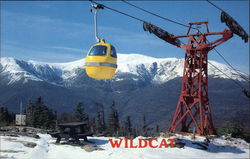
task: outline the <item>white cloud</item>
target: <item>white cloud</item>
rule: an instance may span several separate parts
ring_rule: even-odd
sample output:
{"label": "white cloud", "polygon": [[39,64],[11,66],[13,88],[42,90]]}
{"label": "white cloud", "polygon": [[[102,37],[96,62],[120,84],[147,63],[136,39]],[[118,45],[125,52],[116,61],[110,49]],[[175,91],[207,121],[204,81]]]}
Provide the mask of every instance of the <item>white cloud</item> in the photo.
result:
{"label": "white cloud", "polygon": [[52,47],[47,47],[49,48],[61,50],[67,51],[78,52],[85,52],[86,50],[85,49],[73,48],[69,47],[57,46],[50,46]]}
{"label": "white cloud", "polygon": [[[61,42],[60,38],[68,40],[77,42],[77,40],[81,40],[81,44],[82,43],[87,45],[83,47],[89,47],[89,41],[93,41],[95,44],[94,37],[94,29],[92,24],[88,24],[77,22],[72,22],[64,21],[59,19],[55,19],[45,16],[32,15],[21,13],[15,13],[3,10],[3,22],[4,20],[3,26],[1,23],[1,27],[5,31],[12,31],[13,29],[20,28],[20,32],[24,32],[23,35],[30,35],[26,38],[30,38],[36,40],[44,39],[48,38],[48,40],[53,40],[53,42]],[[154,39],[156,38],[152,35],[148,35],[148,33],[140,33],[129,31],[128,30],[115,27],[99,26],[99,31],[105,38],[109,39],[117,44],[121,47],[125,46],[134,46],[132,47],[140,46],[138,47],[145,46],[160,47],[164,45],[164,42],[159,41]],[[46,46],[40,46],[40,48],[46,48],[57,49],[57,51],[62,51],[83,52],[87,52],[87,50],[82,50],[78,48],[72,48],[59,45],[52,46],[52,47],[45,43],[42,44]],[[24,47],[27,45],[29,46],[31,44],[27,44],[22,41],[20,41]],[[6,28],[10,26],[13,28]]]}
{"label": "white cloud", "polygon": [[19,45],[4,44],[1,48],[1,52],[3,57],[14,57],[20,59],[27,60],[31,60],[49,62],[68,62],[84,58],[84,54],[82,53],[75,53],[69,52],[71,53],[60,51],[61,52],[56,51],[52,51],[49,49],[38,49],[23,47]]}
{"label": "white cloud", "polygon": [[8,11],[3,10],[1,11],[2,17],[1,29],[6,30],[10,30],[9,26],[22,29],[19,31],[24,31],[23,29],[27,29],[28,30],[33,29],[36,31],[46,31],[47,33],[54,32],[60,32],[65,34],[63,35],[69,35],[73,33],[71,32],[77,32],[78,35],[83,33],[88,33],[91,28],[92,28],[91,25],[83,23],[73,22],[68,22],[63,20],[51,18],[47,16],[33,15],[26,14],[22,13],[16,13]]}

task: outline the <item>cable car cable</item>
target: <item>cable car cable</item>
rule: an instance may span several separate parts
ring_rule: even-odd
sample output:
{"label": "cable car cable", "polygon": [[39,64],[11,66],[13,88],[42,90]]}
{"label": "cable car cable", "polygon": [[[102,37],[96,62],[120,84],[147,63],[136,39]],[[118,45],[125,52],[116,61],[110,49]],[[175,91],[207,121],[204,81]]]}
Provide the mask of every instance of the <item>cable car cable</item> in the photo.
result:
{"label": "cable car cable", "polygon": [[162,19],[176,24],[189,28],[190,27],[192,29],[196,30],[201,33],[199,29],[192,27],[191,27],[188,25],[175,21],[168,18],[164,17],[152,12],[142,8],[131,3],[125,0],[121,0],[122,2],[127,3],[127,4],[132,6],[138,9],[150,14]]}
{"label": "cable car cable", "polygon": [[[228,75],[217,67],[208,61],[208,63],[222,73],[230,79],[241,88],[243,89],[242,91],[245,95],[246,96],[249,98],[250,98],[249,94],[250,94],[248,90],[238,82],[237,81],[233,79]],[[240,77],[248,82],[249,82],[249,80],[245,78],[243,78],[244,76],[231,65],[222,55],[223,54],[220,54],[218,50],[214,48],[214,49],[219,56],[235,71]],[[208,40],[207,41],[210,43]]]}
{"label": "cable car cable", "polygon": [[[163,17],[151,12],[144,9],[135,5],[124,0],[120,0],[123,2],[128,4],[141,10],[148,13],[163,19],[174,23],[180,25],[187,27],[188,27],[190,26],[188,26],[184,24],[182,24],[178,22],[176,22],[167,18]],[[146,21],[136,17],[120,11],[115,9],[99,3],[92,1],[90,2],[94,3],[98,5],[101,5],[106,8],[119,13],[132,18],[139,21],[144,22],[145,22],[149,23]],[[222,58],[227,64],[229,64],[230,67],[234,69],[232,70],[236,70],[237,69],[233,68],[231,64],[226,60],[225,59],[217,50],[216,51]],[[192,29],[196,29],[197,31],[197,28],[190,27],[192,28]],[[212,2],[210,2],[207,0],[210,4]],[[198,31],[200,32],[199,29]]]}
{"label": "cable car cable", "polygon": [[225,23],[228,28],[235,34],[239,36],[245,43],[247,43],[249,38],[250,38],[246,31],[242,28],[243,27],[239,25],[237,21],[232,18],[229,14],[219,7],[217,6],[213,3],[208,0],[205,0],[219,10],[221,11],[221,16],[220,18],[222,23]]}
{"label": "cable car cable", "polygon": [[228,75],[221,70],[210,62],[208,60],[208,63],[219,71],[230,79],[236,84],[244,90],[246,89],[239,83],[235,80],[233,79]]}
{"label": "cable car cable", "polygon": [[[216,48],[212,49],[225,61],[227,65],[233,69],[239,76],[247,82],[250,82],[250,80],[244,75],[232,66],[225,58]],[[210,43],[209,40],[206,39],[206,41]]]}
{"label": "cable car cable", "polygon": [[[223,54],[220,54],[214,47],[214,49],[216,52],[227,64],[229,66],[237,73],[238,73],[240,77],[248,82],[250,81],[249,79],[248,79],[233,67],[222,55]],[[206,1],[219,10],[226,13],[225,11],[213,3],[208,0],[206,0]]]}
{"label": "cable car cable", "polygon": [[240,83],[233,79],[229,76],[226,74],[221,70],[217,67],[208,61],[208,63],[222,73],[230,79],[237,85],[242,88],[242,91],[246,97],[250,98],[250,92],[241,85]]}
{"label": "cable car cable", "polygon": [[226,60],[224,56],[220,53],[219,52],[215,47],[214,49],[215,51],[227,64],[229,66],[243,79],[248,82],[250,82],[250,80],[246,77],[240,72],[236,69]]}
{"label": "cable car cable", "polygon": [[146,21],[141,19],[134,16],[128,14],[115,9],[102,4],[98,3],[94,1],[91,1],[91,2],[96,4],[101,5],[106,8],[108,9],[116,12],[124,15],[139,21],[142,22],[148,22]]}
{"label": "cable car cable", "polygon": [[[232,66],[222,55],[223,54],[221,54],[214,48],[215,51],[227,64],[229,66],[238,74],[239,74],[240,77],[248,82],[250,81],[250,80],[243,75]],[[219,10],[226,13],[225,11],[213,3],[208,0],[205,0]]]}
{"label": "cable car cable", "polygon": [[222,73],[230,79],[237,85],[242,88],[242,91],[246,97],[250,98],[250,94],[248,90],[243,87],[240,83],[233,79],[229,76],[226,74],[221,70],[217,67],[208,61],[208,63]]}
{"label": "cable car cable", "polygon": [[[133,4],[125,0],[120,0],[123,2],[136,8],[150,14],[165,20],[170,22],[186,27],[190,27],[188,25],[184,24],[181,23],[170,19],[159,15],[147,10]],[[192,29],[196,29],[197,30],[196,28],[192,28]]]}
{"label": "cable car cable", "polygon": [[219,10],[223,12],[226,12],[224,10],[217,6],[213,3],[208,0],[205,0]]}
{"label": "cable car cable", "polygon": [[[120,11],[115,9],[99,3],[92,1],[91,2],[96,4],[101,5],[106,8],[108,9],[124,15],[139,21],[144,23],[145,22],[149,23],[146,21],[136,17]],[[208,63],[210,64],[215,68],[218,70],[230,79],[236,84],[244,90],[242,91],[246,91],[246,89],[239,83],[226,74],[221,70],[217,67],[209,62]],[[197,30],[196,28],[192,28],[192,29],[196,29]],[[177,23],[179,22],[175,23],[175,24],[179,24]],[[199,29],[198,31],[200,32]],[[161,17],[160,15],[159,17]],[[179,25],[181,25],[180,23]],[[184,26],[183,24],[182,26]]]}
{"label": "cable car cable", "polygon": [[[152,12],[142,8],[129,2],[125,0],[120,0],[123,2],[138,9],[150,14],[160,18],[167,21],[180,25],[184,26],[185,27],[189,27],[189,26],[175,21],[168,18],[166,18]],[[239,74],[240,77],[248,82],[249,82],[249,79],[245,79],[247,78],[243,75],[232,66],[222,55],[223,54],[220,54],[214,47],[214,49],[216,52],[227,64],[229,66],[238,74]],[[223,11],[223,10],[215,5],[209,1],[208,0],[206,0],[220,10]],[[200,33],[199,29],[191,27],[191,28],[199,31]]]}
{"label": "cable car cable", "polygon": [[[108,9],[116,12],[124,15],[139,21],[145,23],[149,23],[150,25],[150,23],[144,20],[131,15],[120,11],[118,10],[107,6],[96,2],[94,1],[90,1],[93,3],[98,4],[96,5],[101,5],[106,8]],[[185,43],[180,40],[180,41],[183,45]]]}

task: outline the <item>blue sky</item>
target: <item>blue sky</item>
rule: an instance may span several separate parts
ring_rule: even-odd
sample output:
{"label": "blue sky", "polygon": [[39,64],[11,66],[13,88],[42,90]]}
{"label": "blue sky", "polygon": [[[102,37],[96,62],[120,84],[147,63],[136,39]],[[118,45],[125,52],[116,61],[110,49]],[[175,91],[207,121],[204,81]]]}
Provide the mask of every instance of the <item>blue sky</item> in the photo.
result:
{"label": "blue sky", "polygon": [[[13,57],[18,59],[51,62],[66,62],[80,59],[85,57],[88,50],[95,41],[94,34],[93,15],[90,11],[91,7],[89,1],[44,1],[36,2],[29,1],[23,2],[1,1],[1,56],[6,57]],[[100,11],[99,18],[99,29],[100,37],[113,44],[119,53],[138,53],[155,57],[169,57],[184,58],[184,50],[171,45],[159,39],[153,35],[143,31],[142,23],[130,18],[106,9]],[[132,3],[168,18],[184,23],[199,21],[209,21],[209,27],[211,32],[223,31],[226,27],[225,24],[220,22],[220,11],[215,8],[205,1],[129,1]],[[219,46],[217,48],[230,63],[238,69],[245,72],[249,72],[249,43],[244,43],[236,34],[233,38]],[[138,10],[120,1],[101,1],[101,3],[136,16],[152,23],[175,35],[181,35],[186,33],[187,28],[168,22]],[[241,24],[244,29],[249,33],[249,1],[212,1],[225,10]],[[209,59],[218,61],[223,63],[222,59],[213,51],[209,55]],[[187,39],[182,39],[182,41],[187,41]]]}

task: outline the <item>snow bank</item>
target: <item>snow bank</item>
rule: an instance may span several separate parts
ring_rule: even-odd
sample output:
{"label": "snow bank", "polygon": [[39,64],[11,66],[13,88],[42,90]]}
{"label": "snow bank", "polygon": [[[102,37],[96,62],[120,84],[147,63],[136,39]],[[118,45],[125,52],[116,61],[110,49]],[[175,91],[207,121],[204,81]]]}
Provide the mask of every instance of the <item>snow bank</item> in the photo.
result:
{"label": "snow bank", "polygon": [[[126,148],[122,147],[118,148],[113,148],[108,141],[109,137],[89,137],[89,141],[95,141],[95,145],[99,146],[105,150],[100,150],[91,152],[87,152],[79,146],[75,146],[59,144],[60,145],[55,144],[55,139],[50,137],[50,135],[38,134],[42,138],[38,139],[23,136],[19,137],[0,136],[0,153],[0,157],[15,158],[26,158],[47,159],[54,158],[67,159],[71,158],[78,159],[76,158],[87,159],[153,159],[158,159],[185,158],[235,158],[233,159],[242,158],[249,158],[249,143],[247,143],[243,140],[239,139],[224,140],[226,139],[222,137],[213,139],[209,144],[209,150],[202,150],[193,144],[189,136],[183,136],[177,135],[173,137],[183,139],[181,140],[186,143],[185,148]],[[38,145],[33,148],[26,147],[17,141],[25,141],[34,142]],[[196,141],[204,141],[204,137],[196,137]],[[139,137],[134,140],[136,145],[138,143],[138,139],[143,137]],[[13,150],[17,153],[6,152],[6,150]],[[158,138],[159,140],[162,138]]]}

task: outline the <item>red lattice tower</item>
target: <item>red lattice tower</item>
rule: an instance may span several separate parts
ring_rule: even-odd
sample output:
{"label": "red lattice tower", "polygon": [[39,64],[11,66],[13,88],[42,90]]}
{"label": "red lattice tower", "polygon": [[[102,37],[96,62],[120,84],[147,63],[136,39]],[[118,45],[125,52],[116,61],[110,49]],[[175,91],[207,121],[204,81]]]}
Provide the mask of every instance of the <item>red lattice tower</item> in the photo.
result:
{"label": "red lattice tower", "polygon": [[[187,133],[194,130],[191,129],[195,127],[195,133],[200,135],[215,134],[215,131],[212,119],[211,110],[209,105],[208,92],[208,52],[217,46],[231,38],[234,34],[229,30],[225,30],[222,32],[209,32],[208,26],[208,22],[206,20],[205,22],[189,23],[189,27],[188,31],[186,35],[176,36],[172,37],[175,39],[187,37],[188,39],[188,43],[184,45],[179,46],[186,51],[185,56],[183,75],[182,82],[181,91],[179,99],[176,110],[173,117],[169,131],[176,133]],[[190,34],[190,30],[193,25],[201,26],[203,23],[206,27],[206,33],[202,33]],[[222,35],[222,37],[212,42],[207,42],[206,37],[210,35]]]}

